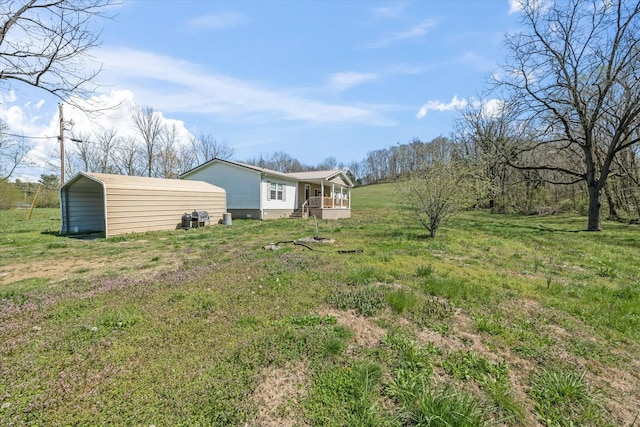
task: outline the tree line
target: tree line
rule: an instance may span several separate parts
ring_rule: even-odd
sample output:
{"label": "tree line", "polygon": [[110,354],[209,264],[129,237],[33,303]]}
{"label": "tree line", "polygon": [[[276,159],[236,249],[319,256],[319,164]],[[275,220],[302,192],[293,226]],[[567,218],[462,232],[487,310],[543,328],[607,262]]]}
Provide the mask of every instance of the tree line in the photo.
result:
{"label": "tree line", "polygon": [[[513,3],[519,14],[521,29],[505,36],[506,57],[487,88],[495,103],[485,97],[464,107],[451,138],[439,137],[425,144],[418,140],[369,153],[364,160],[344,166],[330,157],[321,168],[346,168],[356,183],[367,184],[393,179],[424,179],[429,172],[452,173],[472,164],[474,173],[460,176],[487,181],[486,206],[497,211],[531,213],[579,208],[587,214],[587,230],[600,231],[603,207],[612,219],[640,219],[640,174],[637,162],[640,137],[640,0],[570,0],[559,2],[520,0]],[[29,1],[8,3],[0,22],[0,80],[11,80],[40,88],[64,100],[89,99],[98,70],[79,69],[100,40],[89,24],[105,16],[113,0],[80,0],[76,2]],[[131,117],[137,136],[125,139],[112,130],[98,129],[90,134],[71,137],[75,144],[68,161],[69,175],[79,170],[151,176],[171,177],[213,157],[230,157],[234,150],[207,135],[191,138],[188,144],[180,143],[176,127],[164,125],[160,115],[150,107],[134,108]],[[25,144],[12,140],[0,123],[0,181],[6,181],[26,155]],[[246,162],[282,171],[298,171],[310,168],[280,151],[269,158],[252,158]]]}
{"label": "tree line", "polygon": [[[65,151],[65,174],[68,178],[80,172],[112,173],[124,175],[169,178],[176,178],[179,174],[214,158],[230,158],[234,152],[233,148],[224,142],[219,141],[210,134],[188,135],[181,135],[174,124],[167,124],[160,113],[155,111],[152,107],[133,107],[130,111],[131,129],[134,131],[126,136],[120,135],[116,129],[99,127],[88,133],[72,133]],[[56,164],[51,164],[52,169],[56,169]]]}

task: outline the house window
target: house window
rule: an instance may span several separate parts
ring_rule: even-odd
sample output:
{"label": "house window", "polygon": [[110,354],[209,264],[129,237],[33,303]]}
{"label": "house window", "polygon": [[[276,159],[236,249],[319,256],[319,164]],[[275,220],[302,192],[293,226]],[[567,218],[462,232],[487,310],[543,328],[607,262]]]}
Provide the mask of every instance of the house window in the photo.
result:
{"label": "house window", "polygon": [[270,190],[269,199],[272,200],[284,200],[284,185],[279,183],[270,183]]}

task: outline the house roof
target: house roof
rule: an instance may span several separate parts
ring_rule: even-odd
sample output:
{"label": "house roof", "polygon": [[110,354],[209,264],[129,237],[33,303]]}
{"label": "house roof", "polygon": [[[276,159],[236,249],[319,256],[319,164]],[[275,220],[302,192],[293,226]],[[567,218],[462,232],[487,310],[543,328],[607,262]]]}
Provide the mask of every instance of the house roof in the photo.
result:
{"label": "house roof", "polygon": [[64,184],[63,188],[70,185],[83,177],[101,183],[108,188],[121,188],[147,190],[178,190],[186,192],[225,192],[225,190],[214,185],[201,181],[188,181],[177,179],[167,179],[146,177],[96,173],[83,173],[81,172]]}
{"label": "house roof", "polygon": [[239,162],[216,158],[214,158],[180,175],[180,179],[181,178],[190,174],[198,170],[208,166],[216,162],[229,164],[262,173],[270,175],[279,176],[291,180],[297,180],[289,174],[277,171],[259,167],[254,165],[247,164]]}
{"label": "house roof", "polygon": [[[341,174],[345,175],[342,170],[323,170],[319,171],[300,172],[290,173],[289,175],[293,176],[300,180],[304,181],[309,180],[328,180],[336,176]],[[351,183],[350,182],[347,176],[347,182]]]}
{"label": "house roof", "polygon": [[353,184],[347,175],[341,170],[326,170],[305,172],[285,173],[240,162],[239,162],[215,158],[180,175],[181,178],[197,170],[216,162],[226,163],[269,175],[282,177],[290,180],[301,181],[314,181],[329,180],[339,175],[341,175],[344,181],[353,187]]}

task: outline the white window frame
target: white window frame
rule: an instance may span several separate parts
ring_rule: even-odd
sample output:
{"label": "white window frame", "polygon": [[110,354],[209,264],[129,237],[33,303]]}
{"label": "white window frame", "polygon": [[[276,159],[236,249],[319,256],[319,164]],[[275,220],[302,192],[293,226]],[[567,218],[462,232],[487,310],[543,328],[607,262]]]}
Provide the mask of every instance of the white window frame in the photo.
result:
{"label": "white window frame", "polygon": [[268,182],[268,192],[267,190],[268,196],[267,200],[275,200],[286,201],[286,185],[281,183],[272,182]]}

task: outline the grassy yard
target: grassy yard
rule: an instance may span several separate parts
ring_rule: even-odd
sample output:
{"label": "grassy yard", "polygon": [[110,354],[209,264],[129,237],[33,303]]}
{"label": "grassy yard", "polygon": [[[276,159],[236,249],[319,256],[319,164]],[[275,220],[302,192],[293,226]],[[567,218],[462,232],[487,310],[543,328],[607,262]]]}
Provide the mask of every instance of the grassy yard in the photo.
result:
{"label": "grassy yard", "polygon": [[[0,211],[0,425],[311,426],[410,426],[545,425],[636,426],[640,424],[640,226],[604,222],[603,233],[585,233],[586,218],[574,216],[540,217],[501,216],[480,212],[463,213],[444,226],[434,240],[395,199],[392,185],[357,188],[353,193],[353,218],[335,221],[293,220],[253,221],[236,219],[232,226],[217,225],[193,230],[147,233],[86,240],[59,236],[59,210],[36,210],[31,221],[24,220],[25,211]],[[265,245],[317,235],[336,241],[310,244],[315,250],[283,243],[280,251],[264,250]]]}

